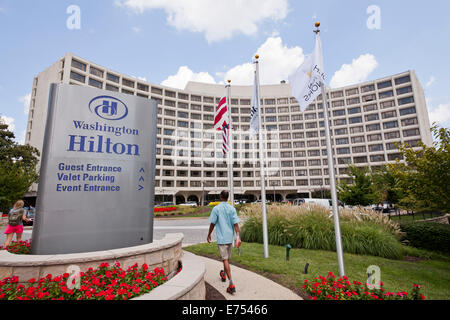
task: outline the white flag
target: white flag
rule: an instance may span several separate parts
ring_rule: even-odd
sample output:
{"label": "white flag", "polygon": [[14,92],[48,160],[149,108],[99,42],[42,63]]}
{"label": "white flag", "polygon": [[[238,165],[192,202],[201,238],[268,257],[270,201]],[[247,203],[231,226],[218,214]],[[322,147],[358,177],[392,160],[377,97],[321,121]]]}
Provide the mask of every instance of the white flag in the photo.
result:
{"label": "white flag", "polygon": [[255,135],[259,133],[259,117],[260,107],[259,88],[256,70],[255,73],[254,88],[253,92],[251,108],[250,132],[250,135]]}
{"label": "white flag", "polygon": [[323,65],[323,61],[322,48],[319,34],[317,33],[314,53],[306,57],[304,63],[288,78],[291,86],[292,96],[296,98],[302,111],[311,104],[314,100],[321,92],[321,88],[325,81],[325,77]]}

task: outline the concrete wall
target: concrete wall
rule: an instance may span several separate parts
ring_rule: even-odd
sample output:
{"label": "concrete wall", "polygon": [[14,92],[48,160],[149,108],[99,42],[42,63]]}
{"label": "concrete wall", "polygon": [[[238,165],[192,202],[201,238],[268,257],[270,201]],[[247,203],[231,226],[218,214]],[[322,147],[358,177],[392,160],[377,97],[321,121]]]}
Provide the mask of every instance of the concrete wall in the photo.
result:
{"label": "concrete wall", "polygon": [[205,300],[206,293],[205,280],[204,282],[206,270],[205,264],[201,258],[191,253],[183,251],[182,263],[183,267],[181,272],[163,285],[154,289],[149,293],[133,300]]}

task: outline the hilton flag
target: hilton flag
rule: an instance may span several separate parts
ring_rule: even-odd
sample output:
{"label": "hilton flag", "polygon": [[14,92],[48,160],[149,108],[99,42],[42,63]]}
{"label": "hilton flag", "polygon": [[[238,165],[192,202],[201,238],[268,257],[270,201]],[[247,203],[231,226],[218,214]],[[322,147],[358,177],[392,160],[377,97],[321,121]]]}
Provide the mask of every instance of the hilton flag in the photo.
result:
{"label": "hilton flag", "polygon": [[342,244],[339,217],[338,203],[334,165],[333,153],[330,133],[329,108],[326,89],[323,60],[322,47],[320,37],[319,22],[317,22],[315,31],[316,35],[316,41],[314,53],[307,57],[305,61],[294,74],[289,77],[289,81],[291,86],[292,94],[298,101],[301,110],[304,110],[322,93],[325,134],[325,138],[327,150],[327,156],[330,188],[332,201],[332,214],[334,217],[334,222],[336,243],[336,247],[340,276],[343,277],[345,273]]}
{"label": "hilton flag", "polygon": [[258,134],[259,146],[259,154],[260,174],[261,196],[262,217],[264,257],[269,258],[268,241],[267,214],[266,202],[265,181],[265,171],[264,166],[265,162],[264,157],[264,145],[262,125],[260,106],[260,99],[259,92],[260,94],[259,75],[259,57],[260,56],[256,55],[255,68],[255,75],[254,88],[251,107],[251,112],[250,135],[254,135]]}
{"label": "hilton flag", "polygon": [[259,133],[259,118],[260,106],[259,91],[259,87],[256,70],[255,73],[254,87],[252,101],[251,110],[250,131],[250,135],[255,135]]}
{"label": "hilton flag", "polygon": [[297,100],[302,111],[306,109],[314,100],[321,93],[321,89],[324,83],[325,79],[323,63],[322,47],[319,34],[317,34],[314,53],[306,57],[304,63],[288,78],[291,86],[292,94]]}

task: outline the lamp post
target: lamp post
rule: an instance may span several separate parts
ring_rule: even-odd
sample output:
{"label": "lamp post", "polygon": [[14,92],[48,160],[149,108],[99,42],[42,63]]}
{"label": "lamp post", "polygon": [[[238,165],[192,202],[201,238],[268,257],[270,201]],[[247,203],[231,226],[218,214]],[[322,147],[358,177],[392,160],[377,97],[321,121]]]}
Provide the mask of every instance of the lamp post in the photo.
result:
{"label": "lamp post", "polygon": [[290,251],[290,249],[293,247],[289,244],[288,244],[285,246],[286,250],[286,261],[289,261]]}

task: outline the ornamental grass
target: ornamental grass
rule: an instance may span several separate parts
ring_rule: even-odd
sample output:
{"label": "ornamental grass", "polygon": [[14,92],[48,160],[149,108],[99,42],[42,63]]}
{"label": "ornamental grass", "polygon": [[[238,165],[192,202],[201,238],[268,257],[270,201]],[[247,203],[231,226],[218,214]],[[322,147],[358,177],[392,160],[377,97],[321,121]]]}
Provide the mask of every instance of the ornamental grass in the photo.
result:
{"label": "ornamental grass", "polygon": [[[305,205],[300,206],[282,205],[268,206],[267,217],[269,244],[281,246],[289,244],[294,248],[302,248],[314,250],[336,251],[336,244],[333,219],[328,208],[318,205]],[[344,252],[356,254],[378,256],[391,259],[401,259],[404,254],[404,246],[400,243],[401,233],[399,226],[387,217],[372,210],[358,209],[339,209],[342,243]],[[263,243],[261,205],[251,205],[241,209],[241,216],[244,222],[241,234],[242,241]]]}
{"label": "ornamental grass", "polygon": [[89,268],[88,271],[79,273],[78,277],[71,276],[67,273],[54,277],[50,273],[45,277],[38,280],[34,279],[30,279],[27,284],[19,284],[19,277],[11,277],[3,279],[0,283],[0,300],[127,300],[148,293],[168,280],[162,268],[155,268],[152,272],[145,263],[139,268],[137,263],[126,270],[121,269],[120,264],[116,262],[112,267],[107,263],[102,263],[98,269]]}

